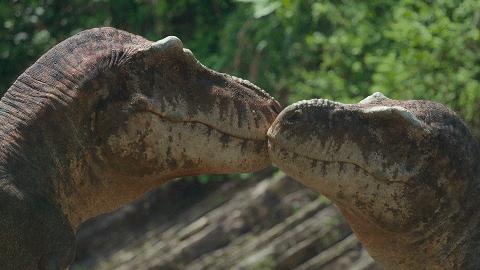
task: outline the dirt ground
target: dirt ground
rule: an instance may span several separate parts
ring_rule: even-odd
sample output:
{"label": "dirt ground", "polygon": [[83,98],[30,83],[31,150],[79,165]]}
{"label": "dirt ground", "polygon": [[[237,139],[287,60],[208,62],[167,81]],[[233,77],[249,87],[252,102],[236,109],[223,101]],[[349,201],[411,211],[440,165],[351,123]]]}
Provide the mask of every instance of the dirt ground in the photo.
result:
{"label": "dirt ground", "polygon": [[188,269],[194,270],[209,269],[250,269],[254,270],[285,269],[309,270],[318,269],[341,270],[345,269],[368,270],[381,269],[371,258],[355,237],[337,209],[325,198],[299,184],[287,176],[270,169],[253,175],[251,179],[241,180],[212,181],[206,184],[191,179],[173,181],[163,187],[148,194],[133,204],[127,206],[114,213],[99,217],[84,224],[78,234],[77,257],[71,270],[98,269],[152,269],[165,270]]}

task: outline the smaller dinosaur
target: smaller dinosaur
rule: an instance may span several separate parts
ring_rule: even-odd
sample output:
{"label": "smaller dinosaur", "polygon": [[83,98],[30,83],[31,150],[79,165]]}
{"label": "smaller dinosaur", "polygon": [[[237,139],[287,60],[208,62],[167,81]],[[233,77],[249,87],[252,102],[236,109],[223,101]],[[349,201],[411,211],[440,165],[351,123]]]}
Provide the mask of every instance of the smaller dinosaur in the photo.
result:
{"label": "smaller dinosaur", "polygon": [[272,161],[288,174],[331,199],[339,208],[360,240],[372,256],[387,269],[480,269],[480,210],[478,202],[480,197],[480,146],[461,119],[445,106],[435,102],[419,100],[402,101],[390,99],[378,92],[356,104],[344,104],[322,99],[297,102],[284,109],[269,130],[269,150]]}
{"label": "smaller dinosaur", "polygon": [[279,104],[265,92],[248,81],[210,70],[197,61],[190,50],[184,48],[179,38],[169,37],[153,42],[136,35],[112,28],[97,28],[84,31],[56,45],[19,76],[0,101],[0,270],[65,269],[74,258],[75,232],[79,224],[92,217],[114,210],[167,181],[176,177],[208,173],[223,173],[253,171],[269,166],[266,132],[280,110]]}

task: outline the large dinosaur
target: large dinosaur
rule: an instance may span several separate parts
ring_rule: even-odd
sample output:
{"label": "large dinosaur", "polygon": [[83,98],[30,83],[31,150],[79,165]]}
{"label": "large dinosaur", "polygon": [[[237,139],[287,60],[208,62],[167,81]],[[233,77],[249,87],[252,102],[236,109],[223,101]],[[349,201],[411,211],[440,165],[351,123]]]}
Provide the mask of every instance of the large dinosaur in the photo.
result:
{"label": "large dinosaur", "polygon": [[288,107],[279,115],[269,131],[269,149],[273,163],[306,185],[322,193],[336,203],[359,238],[371,255],[387,269],[480,269],[480,210],[478,202],[480,197],[480,147],[463,122],[449,109],[438,103],[418,100],[402,101],[389,99],[378,92],[357,104],[343,104],[326,100],[315,100],[299,102]]}
{"label": "large dinosaur", "polygon": [[82,32],[58,44],[18,77],[0,101],[0,269],[65,269],[73,259],[76,227],[84,220],[115,209],[170,179],[181,176],[209,173],[225,173],[257,170],[269,164],[266,137],[266,131],[280,110],[278,103],[264,91],[247,81],[213,71],[200,64],[175,36],[153,42],[129,33],[111,28],[99,28]]}

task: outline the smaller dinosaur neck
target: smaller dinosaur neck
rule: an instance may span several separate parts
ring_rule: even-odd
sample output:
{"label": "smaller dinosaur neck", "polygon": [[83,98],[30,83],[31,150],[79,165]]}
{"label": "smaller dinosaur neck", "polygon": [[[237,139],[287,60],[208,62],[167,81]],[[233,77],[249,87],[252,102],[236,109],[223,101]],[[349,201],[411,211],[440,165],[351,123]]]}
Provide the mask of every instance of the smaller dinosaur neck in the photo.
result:
{"label": "smaller dinosaur neck", "polygon": [[424,242],[417,245],[428,254],[426,265],[435,265],[439,269],[466,269],[471,270],[480,268],[480,262],[478,259],[480,255],[480,249],[478,246],[478,241],[480,238],[480,211],[465,206],[465,208],[461,208],[454,214],[437,227],[430,232],[423,233],[428,236]]}
{"label": "smaller dinosaur neck", "polygon": [[447,245],[448,249],[439,254],[438,259],[440,262],[444,253],[446,257],[451,258],[451,262],[455,262],[455,266],[459,269],[480,269],[480,247],[479,243],[480,239],[480,210],[478,207],[478,199],[480,196],[480,175],[477,170],[464,195],[464,199],[461,203],[460,209],[458,216],[452,218],[448,227],[449,231],[443,238]]}
{"label": "smaller dinosaur neck", "polygon": [[480,247],[478,243],[480,239],[480,212],[475,200],[470,199],[480,197],[479,187],[475,184],[480,182],[480,178],[476,176],[476,180],[470,181],[471,185],[464,194],[465,200],[464,205],[449,205],[450,209],[438,211],[446,215],[440,215],[428,224],[420,224],[413,230],[405,233],[391,232],[382,228],[367,218],[357,214],[345,207],[339,207],[360,240],[364,244],[371,255],[387,269],[421,269],[418,265],[423,265],[429,269],[480,269]]}
{"label": "smaller dinosaur neck", "polygon": [[[340,206],[340,209],[355,233],[359,239],[366,248],[371,256],[382,265],[386,269],[418,269],[417,266],[419,261],[428,265],[433,265],[429,262],[425,262],[425,255],[419,253],[418,247],[413,244],[410,246],[405,245],[404,239],[399,238],[397,234],[383,229],[368,219],[355,214],[348,209]],[[384,248],[388,245],[388,249]]]}

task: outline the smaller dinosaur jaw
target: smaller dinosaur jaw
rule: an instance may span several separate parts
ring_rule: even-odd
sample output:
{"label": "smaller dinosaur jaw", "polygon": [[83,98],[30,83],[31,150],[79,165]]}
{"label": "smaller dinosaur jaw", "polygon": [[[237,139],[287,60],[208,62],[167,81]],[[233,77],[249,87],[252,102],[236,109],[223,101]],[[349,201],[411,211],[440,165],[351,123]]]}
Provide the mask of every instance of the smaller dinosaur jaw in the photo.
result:
{"label": "smaller dinosaur jaw", "polygon": [[[403,193],[409,186],[403,182],[392,182],[385,179],[381,176],[373,174],[356,164],[351,162],[337,161],[328,161],[312,158],[305,154],[300,154],[290,150],[269,139],[268,147],[271,161],[282,170],[308,187],[326,196],[338,205],[341,209],[347,209],[351,212],[370,220],[374,223],[381,224],[386,228],[398,218],[408,216],[407,212],[401,213],[402,209],[410,209],[404,205],[405,201],[400,199],[392,199],[395,198],[401,198]],[[388,228],[394,230],[397,228]]]}
{"label": "smaller dinosaur jaw", "polygon": [[[292,161],[298,157],[302,157],[303,161],[309,161],[311,167],[320,167],[324,168],[326,165],[333,164],[338,164],[342,166],[348,165],[353,167],[355,172],[358,172],[358,176],[361,177],[365,175],[363,174],[369,175],[374,178],[381,182],[388,182],[389,180],[385,177],[381,175],[372,173],[367,169],[356,163],[352,161],[346,160],[330,159],[316,155],[315,151],[310,152],[306,152],[296,151],[294,147],[290,147],[278,140],[274,137],[269,136],[268,143],[270,154],[272,156],[272,160],[279,155],[289,156]],[[322,176],[326,176],[330,172],[326,171],[321,173]],[[334,175],[338,175],[337,171]]]}

